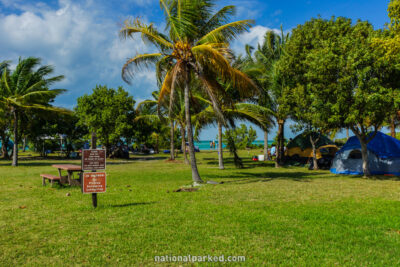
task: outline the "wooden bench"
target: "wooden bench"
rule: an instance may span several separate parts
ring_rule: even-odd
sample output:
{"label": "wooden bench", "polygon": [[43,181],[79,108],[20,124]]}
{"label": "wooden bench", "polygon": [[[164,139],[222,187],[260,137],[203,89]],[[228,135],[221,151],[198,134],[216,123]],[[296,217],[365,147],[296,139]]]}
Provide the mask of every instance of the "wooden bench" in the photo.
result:
{"label": "wooden bench", "polygon": [[48,174],[40,174],[40,175],[42,178],[42,185],[45,186],[46,184],[45,180],[48,179],[51,184],[52,187],[53,185],[55,180],[56,181],[59,183],[61,182],[61,178],[59,176]]}

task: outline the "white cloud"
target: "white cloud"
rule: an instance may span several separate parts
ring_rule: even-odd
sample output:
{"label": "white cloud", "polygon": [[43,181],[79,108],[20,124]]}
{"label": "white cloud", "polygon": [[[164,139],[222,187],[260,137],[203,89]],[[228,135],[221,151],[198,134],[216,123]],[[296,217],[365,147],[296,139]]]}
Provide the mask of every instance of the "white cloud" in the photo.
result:
{"label": "white cloud", "polygon": [[[105,84],[115,87],[122,84],[125,88],[130,89],[120,78],[120,71],[127,58],[134,56],[136,52],[146,52],[150,50],[140,41],[128,40],[124,42],[119,39],[118,34],[119,27],[117,21],[106,17],[93,1],[87,1],[80,4],[67,0],[59,0],[57,8],[51,8],[40,3],[32,5],[27,5],[22,1],[0,0],[5,5],[19,10],[18,14],[0,15],[0,60],[12,60],[16,62],[19,57],[35,56],[43,59],[43,64],[50,64],[56,66],[56,73],[65,75],[66,79],[56,86],[68,89],[68,93],[60,97],[57,103],[64,106],[75,103],[75,98],[90,91],[97,84]],[[130,90],[136,95],[144,96],[156,89],[156,84],[154,71],[144,71],[137,74],[138,80],[133,88],[137,87],[141,90]],[[135,2],[144,2],[139,0]]]}
{"label": "white cloud", "polygon": [[276,29],[272,29],[264,26],[259,25],[255,25],[257,26],[252,27],[249,32],[242,33],[238,38],[232,45],[232,49],[238,54],[244,53],[245,51],[245,45],[248,44],[256,48],[258,44],[262,44],[264,39],[264,36],[267,31],[271,31],[271,30],[279,34],[280,30]]}

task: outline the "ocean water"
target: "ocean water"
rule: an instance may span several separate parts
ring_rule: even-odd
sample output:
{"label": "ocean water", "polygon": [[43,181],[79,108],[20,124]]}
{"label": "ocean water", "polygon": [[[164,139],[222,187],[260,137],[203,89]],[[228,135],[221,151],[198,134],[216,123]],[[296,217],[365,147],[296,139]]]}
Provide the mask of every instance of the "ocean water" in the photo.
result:
{"label": "ocean water", "polygon": [[[195,146],[198,147],[199,147],[200,150],[211,150],[210,146],[210,142],[213,140],[205,140],[203,141],[195,142]],[[257,145],[264,145],[264,141],[262,140],[257,140],[252,143],[252,144]],[[218,141],[216,140],[214,140],[215,144],[216,144],[215,149],[217,149],[218,145]],[[273,142],[272,140],[268,140],[268,144],[270,147]],[[225,146],[227,145],[223,143],[223,148],[227,147]]]}

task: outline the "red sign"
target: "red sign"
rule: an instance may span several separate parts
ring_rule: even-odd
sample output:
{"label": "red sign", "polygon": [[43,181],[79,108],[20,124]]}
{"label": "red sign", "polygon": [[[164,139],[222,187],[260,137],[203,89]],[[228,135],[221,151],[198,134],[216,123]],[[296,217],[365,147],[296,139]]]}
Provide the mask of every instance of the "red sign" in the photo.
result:
{"label": "red sign", "polygon": [[106,192],[106,173],[102,172],[89,172],[87,173],[83,173],[82,192],[83,193],[102,193]]}
{"label": "red sign", "polygon": [[82,157],[82,170],[87,170],[91,171],[96,170],[105,170],[106,166],[106,150],[102,149],[86,149],[88,150],[83,150]]}

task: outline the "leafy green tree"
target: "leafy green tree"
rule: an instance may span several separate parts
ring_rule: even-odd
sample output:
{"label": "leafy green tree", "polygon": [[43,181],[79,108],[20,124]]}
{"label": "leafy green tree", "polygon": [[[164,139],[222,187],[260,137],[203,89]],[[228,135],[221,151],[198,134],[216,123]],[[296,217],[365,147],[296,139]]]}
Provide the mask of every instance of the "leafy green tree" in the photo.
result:
{"label": "leafy green tree", "polygon": [[[378,59],[378,63],[387,67],[392,68],[400,69],[400,0],[391,0],[388,7],[388,11],[390,22],[380,35],[375,38],[373,38],[372,43],[373,47],[382,54]],[[391,114],[388,118],[386,122],[390,128],[392,137],[396,138],[396,127],[400,118],[398,110],[394,109]],[[393,77],[394,80],[399,79],[392,73],[387,73],[387,77]]]}
{"label": "leafy green tree", "polygon": [[0,102],[11,116],[13,120],[13,140],[14,144],[13,151],[13,157],[12,166],[18,166],[18,150],[19,136],[18,132],[19,126],[20,114],[27,110],[35,109],[36,110],[42,110],[58,112],[67,112],[66,110],[49,105],[55,98],[58,95],[66,90],[60,89],[48,89],[51,85],[63,79],[65,76],[56,76],[48,78],[46,77],[52,74],[54,70],[52,66],[40,66],[40,59],[38,58],[31,57],[24,59],[20,59],[14,71],[11,71],[6,63],[0,82]]}
{"label": "leafy green tree", "polygon": [[232,129],[227,129],[222,136],[224,141],[228,143],[228,150],[229,148],[229,144],[228,140],[230,136],[234,141],[237,148],[241,149],[250,148],[252,147],[252,143],[257,139],[257,134],[255,130],[250,126],[248,129],[245,124],[241,124],[240,127],[239,127]]}
{"label": "leafy green tree", "polygon": [[90,132],[95,133],[102,144],[106,147],[108,155],[110,155],[112,145],[116,145],[124,139],[130,139],[133,132],[135,113],[135,109],[134,108],[135,102],[132,96],[121,87],[116,90],[112,88],[98,85],[93,90],[92,94],[90,95],[85,94],[84,96],[78,98],[75,112],[79,119],[79,124],[88,128]]}
{"label": "leafy green tree", "polygon": [[315,127],[324,129],[328,124],[328,128],[350,128],[361,142],[364,175],[369,176],[367,145],[369,141],[373,139],[377,131],[382,125],[399,100],[387,77],[389,65],[381,65],[377,63],[379,54],[372,48],[371,41],[377,34],[369,23],[359,21],[353,25],[351,19],[341,18],[333,18],[329,21],[318,18],[307,22],[294,29],[290,40],[285,49],[286,56],[281,62],[282,73],[289,77],[287,87],[292,95],[292,90],[307,90],[302,95],[309,95],[309,98],[303,99],[310,107],[310,113],[315,112],[315,118],[307,120]]}
{"label": "leafy green tree", "polygon": [[157,72],[165,72],[160,93],[159,102],[169,95],[170,103],[173,103],[175,88],[179,83],[184,92],[185,115],[193,182],[203,182],[198,172],[194,149],[193,132],[191,119],[190,96],[191,91],[190,86],[192,78],[198,80],[211,101],[216,113],[223,121],[223,117],[217,103],[217,95],[223,94],[215,84],[217,78],[224,82],[232,82],[244,93],[252,93],[256,88],[252,81],[244,74],[231,66],[230,61],[233,52],[229,49],[229,42],[239,34],[247,30],[251,25],[252,21],[248,20],[229,22],[229,20],[235,12],[235,6],[227,6],[214,13],[215,1],[211,0],[160,0],[160,5],[165,14],[167,34],[160,33],[153,24],[147,25],[138,19],[126,21],[120,32],[123,38],[133,37],[137,33],[141,34],[142,40],[152,43],[160,52],[149,54],[140,54],[128,60],[122,69],[123,78],[127,81],[132,77],[134,68],[140,66],[156,65]]}
{"label": "leafy green tree", "polygon": [[380,36],[373,39],[373,46],[378,49],[382,51],[384,55],[381,59],[397,66],[397,68],[400,68],[400,0],[391,0],[388,7],[388,11],[390,22],[386,30],[386,34],[384,36]]}
{"label": "leafy green tree", "polygon": [[306,90],[304,86],[298,85],[291,93],[292,100],[290,112],[292,119],[297,123],[291,127],[297,132],[303,132],[303,134],[308,135],[312,146],[313,156],[313,169],[318,171],[319,167],[318,166],[316,146],[322,135],[329,133],[332,129],[328,121],[325,120],[324,115],[319,109],[320,103],[319,104],[320,99],[315,98],[313,94],[308,90]]}

